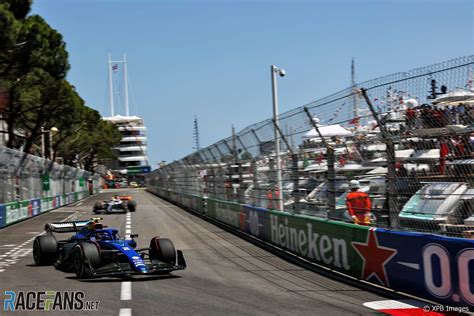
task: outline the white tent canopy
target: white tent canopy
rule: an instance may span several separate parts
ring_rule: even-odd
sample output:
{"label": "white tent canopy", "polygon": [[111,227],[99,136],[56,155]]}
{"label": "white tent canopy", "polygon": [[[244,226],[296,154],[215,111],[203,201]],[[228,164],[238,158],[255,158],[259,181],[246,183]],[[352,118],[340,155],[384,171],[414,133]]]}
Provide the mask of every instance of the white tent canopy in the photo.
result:
{"label": "white tent canopy", "polygon": [[[317,126],[320,132],[323,137],[347,136],[351,136],[352,132],[350,131],[338,124],[334,124],[334,125]],[[319,139],[320,138],[318,132],[314,128],[307,132],[304,136],[304,138],[309,139],[315,138]]]}
{"label": "white tent canopy", "polygon": [[458,88],[440,96],[433,100],[433,103],[436,104],[447,106],[454,105],[458,105],[459,103],[463,103],[474,104],[474,91],[469,90],[460,88]]}

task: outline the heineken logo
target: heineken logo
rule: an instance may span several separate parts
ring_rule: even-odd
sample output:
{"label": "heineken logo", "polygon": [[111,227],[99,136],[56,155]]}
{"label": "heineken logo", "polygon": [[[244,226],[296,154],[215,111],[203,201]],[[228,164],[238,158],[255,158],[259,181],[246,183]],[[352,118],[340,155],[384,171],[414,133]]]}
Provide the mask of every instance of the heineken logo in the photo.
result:
{"label": "heineken logo", "polygon": [[397,253],[397,249],[380,246],[376,234],[376,229],[371,227],[365,243],[357,242],[352,242],[352,246],[357,252],[363,260],[363,267],[361,275],[361,279],[368,280],[374,277],[379,281],[381,285],[389,286],[389,282],[385,266]]}
{"label": "heineken logo", "polygon": [[219,203],[216,203],[216,210],[215,208],[216,215],[216,219],[223,222],[233,226],[235,227],[239,227],[239,213],[232,210],[228,205]]}
{"label": "heineken logo", "polygon": [[303,229],[289,226],[288,219],[284,219],[283,223],[279,223],[279,216],[275,215],[270,215],[271,221],[271,241],[275,244],[292,251],[302,256],[308,257],[317,261],[348,271],[351,267],[348,262],[348,257],[347,244],[345,240],[313,232],[313,223],[306,223],[306,227]]}

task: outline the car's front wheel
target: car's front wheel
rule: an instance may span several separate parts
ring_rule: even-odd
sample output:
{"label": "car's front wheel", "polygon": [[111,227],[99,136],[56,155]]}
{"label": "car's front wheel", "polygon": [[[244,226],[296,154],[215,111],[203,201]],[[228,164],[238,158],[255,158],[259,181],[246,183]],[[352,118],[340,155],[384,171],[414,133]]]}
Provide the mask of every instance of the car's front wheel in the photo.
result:
{"label": "car's front wheel", "polygon": [[99,266],[101,261],[100,252],[98,248],[95,244],[91,243],[79,243],[73,251],[73,257],[72,261],[73,269],[76,274],[77,278],[93,278],[93,273],[92,268]]}
{"label": "car's front wheel", "polygon": [[137,207],[137,205],[136,201],[129,201],[127,204],[128,208],[130,212],[135,212]]}
{"label": "car's front wheel", "polygon": [[96,202],[93,207],[94,211],[96,211],[104,208],[104,205],[100,202]]}
{"label": "car's front wheel", "polygon": [[150,244],[149,256],[152,261],[157,260],[161,262],[170,264],[175,265],[176,263],[176,251],[174,246],[171,240],[164,238],[155,237],[151,239]]}

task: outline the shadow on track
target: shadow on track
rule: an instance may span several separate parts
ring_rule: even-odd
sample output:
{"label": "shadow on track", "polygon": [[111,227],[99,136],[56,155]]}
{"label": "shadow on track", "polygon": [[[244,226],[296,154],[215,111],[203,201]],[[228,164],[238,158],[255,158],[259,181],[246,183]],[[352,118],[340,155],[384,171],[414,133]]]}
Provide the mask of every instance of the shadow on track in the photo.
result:
{"label": "shadow on track", "polygon": [[70,276],[66,277],[66,279],[75,280],[86,283],[110,283],[127,281],[136,282],[142,282],[169,279],[181,278],[181,276],[173,275],[157,275],[153,276],[143,276],[131,277],[113,278],[103,279],[99,278],[95,279],[80,279],[75,276]]}

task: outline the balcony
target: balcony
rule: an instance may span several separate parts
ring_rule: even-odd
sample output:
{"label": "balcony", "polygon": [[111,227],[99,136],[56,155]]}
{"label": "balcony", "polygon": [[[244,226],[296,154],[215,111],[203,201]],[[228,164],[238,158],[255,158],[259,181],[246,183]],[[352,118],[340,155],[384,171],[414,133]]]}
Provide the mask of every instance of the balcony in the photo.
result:
{"label": "balcony", "polygon": [[127,146],[123,146],[115,147],[115,149],[120,151],[121,152],[129,152],[133,151],[146,152],[147,150],[146,145],[139,146],[137,145],[125,145]]}
{"label": "balcony", "polygon": [[148,159],[148,157],[146,156],[140,155],[142,156],[134,156],[122,157],[118,157],[118,160],[122,162],[126,162],[141,161],[147,161]]}
{"label": "balcony", "polygon": [[147,131],[147,128],[144,126],[121,126],[117,129],[120,131]]}
{"label": "balcony", "polygon": [[143,136],[126,136],[128,137],[123,137],[121,140],[121,142],[135,142],[139,141],[141,142],[145,142],[147,141],[147,137]]}

